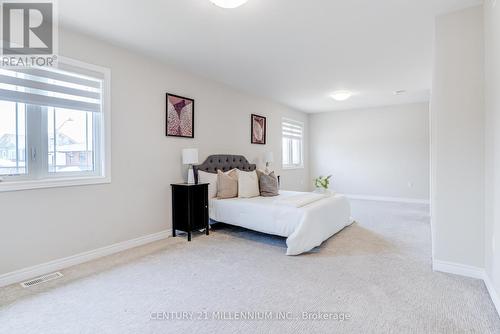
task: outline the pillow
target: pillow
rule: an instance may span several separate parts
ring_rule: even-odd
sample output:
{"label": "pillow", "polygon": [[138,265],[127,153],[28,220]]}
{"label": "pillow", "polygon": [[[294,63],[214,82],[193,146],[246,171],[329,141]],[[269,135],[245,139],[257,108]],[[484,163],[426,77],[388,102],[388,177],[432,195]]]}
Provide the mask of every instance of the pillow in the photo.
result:
{"label": "pillow", "polygon": [[258,177],[259,177],[259,181],[260,195],[264,197],[268,197],[277,196],[279,195],[279,189],[278,180],[274,173],[274,172],[267,174],[266,173],[261,171],[257,171]]}
{"label": "pillow", "polygon": [[239,170],[238,173],[238,197],[243,198],[250,198],[260,196],[259,185],[258,177],[256,171],[248,172],[243,171]]}
{"label": "pillow", "polygon": [[238,171],[234,169],[230,171],[225,173],[218,170],[217,177],[217,198],[222,199],[233,198],[238,196]]}
{"label": "pillow", "polygon": [[217,196],[217,183],[218,175],[214,173],[210,173],[202,171],[198,171],[198,183],[207,183],[209,184],[208,189],[208,195],[209,199],[213,198]]}

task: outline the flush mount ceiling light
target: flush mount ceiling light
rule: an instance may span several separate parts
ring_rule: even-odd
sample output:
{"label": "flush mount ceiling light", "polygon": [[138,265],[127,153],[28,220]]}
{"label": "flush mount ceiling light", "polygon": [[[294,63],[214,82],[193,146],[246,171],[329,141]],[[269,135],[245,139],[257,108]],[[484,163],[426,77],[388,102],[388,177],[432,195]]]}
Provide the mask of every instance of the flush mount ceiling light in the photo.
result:
{"label": "flush mount ceiling light", "polygon": [[344,101],[352,97],[353,93],[349,91],[343,90],[339,90],[341,91],[336,91],[334,92],[330,95],[334,100],[339,101]]}
{"label": "flush mount ceiling light", "polygon": [[236,8],[246,3],[249,0],[210,0],[212,3],[222,8],[233,9],[231,8]]}
{"label": "flush mount ceiling light", "polygon": [[407,91],[405,90],[396,90],[398,91],[394,91],[393,94],[396,95],[403,95],[407,93]]}

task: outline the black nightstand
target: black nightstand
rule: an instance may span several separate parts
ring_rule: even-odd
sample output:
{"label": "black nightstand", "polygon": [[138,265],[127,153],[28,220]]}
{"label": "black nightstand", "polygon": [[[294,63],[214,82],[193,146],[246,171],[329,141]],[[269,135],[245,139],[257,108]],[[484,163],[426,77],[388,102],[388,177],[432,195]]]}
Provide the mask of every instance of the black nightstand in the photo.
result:
{"label": "black nightstand", "polygon": [[191,232],[202,229],[205,229],[207,235],[209,235],[209,224],[208,201],[208,184],[171,184],[172,190],[172,234],[175,238],[177,229],[188,233],[188,241],[191,241]]}

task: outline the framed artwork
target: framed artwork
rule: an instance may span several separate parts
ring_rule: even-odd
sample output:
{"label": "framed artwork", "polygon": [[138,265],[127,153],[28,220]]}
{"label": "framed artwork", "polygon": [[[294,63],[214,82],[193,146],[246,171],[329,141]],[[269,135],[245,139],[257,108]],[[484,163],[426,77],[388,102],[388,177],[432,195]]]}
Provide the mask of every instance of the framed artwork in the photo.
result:
{"label": "framed artwork", "polygon": [[261,116],[253,114],[251,116],[251,143],[254,144],[261,144],[265,145],[266,143],[266,117]]}
{"label": "framed artwork", "polygon": [[176,95],[167,93],[166,96],[166,135],[168,136],[190,138],[194,138],[194,100]]}

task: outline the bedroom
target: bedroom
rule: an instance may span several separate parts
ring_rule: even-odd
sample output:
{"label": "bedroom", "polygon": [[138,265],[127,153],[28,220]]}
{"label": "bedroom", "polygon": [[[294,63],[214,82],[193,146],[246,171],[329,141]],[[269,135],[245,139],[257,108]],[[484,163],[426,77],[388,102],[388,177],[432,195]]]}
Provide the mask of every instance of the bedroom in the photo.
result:
{"label": "bedroom", "polygon": [[[27,115],[27,130],[5,115],[0,125],[0,135],[18,133],[18,139],[32,131],[46,117],[52,121],[39,150],[15,149],[14,156],[0,156],[5,169],[0,186],[0,333],[143,332],[415,332],[419,333],[498,332],[500,324],[496,310],[500,285],[498,242],[498,102],[498,7],[491,1],[320,1],[314,2],[249,0],[238,8],[223,9],[206,0],[153,1],[143,8],[133,1],[62,1],[57,1],[55,53],[68,81],[86,78],[85,99],[100,93],[100,112],[85,110],[85,114],[101,120],[90,137],[80,111],[62,115],[39,107],[23,111],[9,109],[20,95],[2,92],[2,113]],[[219,154],[243,156],[260,171],[267,167],[278,175],[281,191],[313,192],[315,178],[332,174],[329,191],[347,196],[355,223],[343,229],[304,255],[287,256],[286,238],[228,225],[212,224],[208,235],[195,230],[189,243],[184,232],[172,238],[172,184],[187,181],[189,164],[200,165],[210,156]],[[166,93],[194,101],[192,125],[185,139],[168,135]],[[302,127],[301,149],[283,156],[283,123],[289,121]],[[265,117],[265,144],[252,144],[252,114]],[[23,156],[38,180],[16,180],[7,161],[18,169]],[[89,159],[70,139],[75,137],[98,139]],[[18,283],[59,271],[63,277],[25,288]],[[57,169],[62,160],[61,179],[42,177],[43,164]],[[76,164],[96,173],[88,179],[70,178]],[[183,165],[183,149],[197,149],[198,159]],[[282,317],[281,321],[233,319],[239,316],[269,316]],[[330,97],[335,91],[351,90],[351,98],[339,102]],[[11,78],[9,70],[2,69],[1,81]],[[294,166],[284,166],[283,158],[289,158]],[[333,319],[316,321],[320,313]],[[92,82],[102,82],[97,91]]]}

